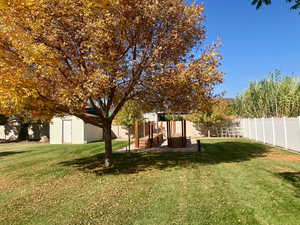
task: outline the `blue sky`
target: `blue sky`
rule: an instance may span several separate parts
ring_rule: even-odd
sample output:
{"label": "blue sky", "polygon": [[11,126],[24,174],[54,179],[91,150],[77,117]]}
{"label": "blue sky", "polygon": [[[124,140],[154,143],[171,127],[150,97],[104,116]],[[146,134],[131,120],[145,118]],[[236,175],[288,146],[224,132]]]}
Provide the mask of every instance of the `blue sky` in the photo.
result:
{"label": "blue sky", "polygon": [[257,10],[251,4],[251,0],[205,0],[197,2],[204,2],[206,19],[205,23],[208,37],[207,43],[214,41],[219,37],[223,39],[223,45],[221,48],[221,52],[224,58],[222,61],[221,71],[226,72],[225,81],[221,86],[216,89],[219,91],[226,90],[226,97],[233,97],[247,88],[249,81],[263,79],[268,73],[278,69],[288,75],[300,75],[300,16],[297,11],[293,11],[289,10],[290,5],[284,0],[273,0],[273,5]]}

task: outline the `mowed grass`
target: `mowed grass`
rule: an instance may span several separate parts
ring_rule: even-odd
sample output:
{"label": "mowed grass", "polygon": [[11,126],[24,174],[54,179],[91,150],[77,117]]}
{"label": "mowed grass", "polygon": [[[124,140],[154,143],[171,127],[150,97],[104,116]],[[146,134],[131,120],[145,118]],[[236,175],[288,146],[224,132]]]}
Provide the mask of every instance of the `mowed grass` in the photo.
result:
{"label": "mowed grass", "polygon": [[[103,160],[103,143],[96,143],[84,145],[0,145],[0,224],[40,225],[69,224],[141,224],[145,225],[170,224],[227,224],[300,225],[300,155],[240,139],[212,139],[202,141],[206,150],[204,153],[147,153],[115,154],[115,167],[111,169],[104,169],[101,164]],[[124,146],[125,142],[114,142],[113,147],[117,149]]]}

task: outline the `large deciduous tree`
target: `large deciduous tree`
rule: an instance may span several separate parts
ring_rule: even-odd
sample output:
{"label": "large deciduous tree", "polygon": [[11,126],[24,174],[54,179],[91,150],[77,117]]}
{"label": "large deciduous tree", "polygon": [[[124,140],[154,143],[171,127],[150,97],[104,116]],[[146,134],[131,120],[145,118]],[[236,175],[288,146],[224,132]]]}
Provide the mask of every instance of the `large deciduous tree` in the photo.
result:
{"label": "large deciduous tree", "polygon": [[[221,82],[223,74],[218,71],[220,55],[216,51],[216,45],[209,46],[200,50],[199,45],[205,38],[205,29],[203,25],[203,6],[186,4],[184,0],[46,0],[1,0],[0,20],[0,91],[3,111],[7,112],[18,108],[25,109],[35,115],[44,115],[48,116],[68,114],[77,116],[86,122],[103,128],[105,144],[105,165],[110,166],[112,162],[111,125],[114,118],[127,101],[133,99],[147,105],[175,110],[187,110],[208,102],[213,96],[212,92],[215,85]],[[192,51],[197,57],[192,56]]]}

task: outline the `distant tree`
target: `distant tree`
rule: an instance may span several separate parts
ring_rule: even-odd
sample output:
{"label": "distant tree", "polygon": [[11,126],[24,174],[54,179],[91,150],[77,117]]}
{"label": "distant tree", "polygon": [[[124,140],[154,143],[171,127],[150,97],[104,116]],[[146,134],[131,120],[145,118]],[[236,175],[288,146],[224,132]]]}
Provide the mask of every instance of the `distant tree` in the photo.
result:
{"label": "distant tree", "polygon": [[11,121],[9,120],[17,121],[19,125],[19,129],[17,135],[18,133],[18,141],[28,140],[29,138],[28,129],[30,124],[30,120],[26,119],[25,119],[22,117],[17,117],[12,115],[9,117],[5,115],[0,115],[0,125],[6,125]]}
{"label": "distant tree", "polygon": [[278,71],[274,72],[276,73],[271,73],[268,77],[259,82],[251,82],[247,90],[243,93],[237,96],[232,106],[233,112],[237,115],[241,117],[251,118],[272,117],[294,117],[300,115],[300,81],[299,77],[292,77],[284,76]]}
{"label": "distant tree", "polygon": [[194,123],[199,126],[200,125],[204,126],[207,130],[207,136],[210,137],[211,135],[211,130],[213,126],[220,124],[226,121],[227,120],[232,119],[232,116],[230,114],[230,108],[228,104],[228,103],[223,100],[216,100],[215,102],[208,110],[204,111],[196,111],[186,116],[186,119]]}
{"label": "distant tree", "polygon": [[168,121],[172,121],[170,120],[175,121],[179,121],[183,119],[183,116],[182,115],[169,113],[170,114],[166,114],[165,116],[165,120]]}
{"label": "distant tree", "polygon": [[[262,7],[262,5],[270,5],[272,2],[272,0],[252,0],[252,4],[257,6],[255,7],[258,9]],[[291,8],[292,9],[294,10],[300,8],[300,0],[286,0],[286,1],[291,3],[292,2],[294,3]]]}
{"label": "distant tree", "polygon": [[7,123],[8,119],[8,117],[4,115],[0,115],[0,125],[5,125]]}
{"label": "distant tree", "polygon": [[124,126],[127,128],[128,132],[129,152],[130,150],[130,142],[131,130],[133,126],[134,126],[136,121],[140,121],[143,120],[143,112],[141,106],[141,105],[136,102],[131,100],[131,101],[126,102],[126,103],[116,116],[116,117],[113,123],[119,125]]}

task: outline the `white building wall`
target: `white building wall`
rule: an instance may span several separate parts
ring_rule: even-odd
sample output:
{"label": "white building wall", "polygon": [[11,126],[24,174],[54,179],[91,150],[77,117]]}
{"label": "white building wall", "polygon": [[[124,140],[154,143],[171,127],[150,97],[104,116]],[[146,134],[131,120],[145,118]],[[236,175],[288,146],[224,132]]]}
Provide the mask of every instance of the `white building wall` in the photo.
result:
{"label": "white building wall", "polygon": [[4,139],[2,140],[6,139],[5,131],[5,127],[6,126],[2,125],[0,127],[0,139]]}
{"label": "white building wall", "polygon": [[85,136],[84,134],[85,130],[85,126],[84,121],[74,116],[71,117],[72,125],[72,144],[84,144],[85,142]]}
{"label": "white building wall", "polygon": [[84,139],[85,143],[92,142],[96,141],[103,140],[103,129],[99,127],[97,127],[93,125],[85,123],[84,126]]}
{"label": "white building wall", "polygon": [[[203,135],[197,126],[193,123],[189,121],[186,121],[186,136],[189,137],[193,138],[195,137],[199,137],[203,136]],[[181,134],[182,132],[181,121],[176,121],[176,132],[177,134]],[[159,122],[159,128],[162,123],[162,125],[164,130],[167,131],[167,122],[165,121],[161,122]]]}
{"label": "white building wall", "polygon": [[74,116],[67,116],[65,117],[59,118],[57,117],[53,118],[50,124],[50,144],[63,144],[63,121],[66,120],[70,120],[72,124],[71,133],[71,140],[72,138],[71,144],[83,144],[95,141],[103,140],[103,131],[101,128],[94,126],[93,125],[84,123],[84,121]]}
{"label": "white building wall", "polygon": [[62,144],[62,119],[56,117],[52,119],[50,123],[50,144]]}
{"label": "white building wall", "polygon": [[145,113],[143,116],[143,118],[147,121],[157,122],[158,120],[158,114],[154,112],[152,113],[153,112],[149,113]]}
{"label": "white building wall", "polygon": [[[128,137],[128,129],[124,126],[116,125],[112,125],[112,130],[113,136],[115,136],[117,138],[123,139],[127,139]],[[133,135],[133,131],[131,135],[132,137]]]}
{"label": "white building wall", "polygon": [[199,137],[203,136],[203,135],[199,129],[198,127],[197,129],[197,125],[189,121],[186,121],[186,136],[189,137]]}
{"label": "white building wall", "polygon": [[71,134],[72,140],[71,144],[83,144],[85,143],[84,136],[84,122],[80,119],[74,116],[68,116],[60,118],[56,117],[51,120],[50,127],[50,144],[63,144],[63,120],[71,120],[72,125]]}

